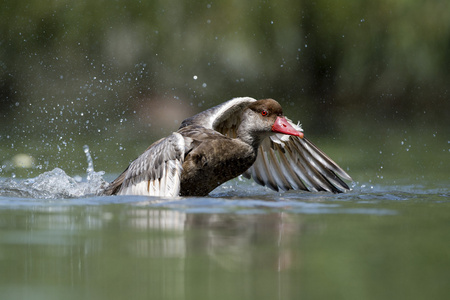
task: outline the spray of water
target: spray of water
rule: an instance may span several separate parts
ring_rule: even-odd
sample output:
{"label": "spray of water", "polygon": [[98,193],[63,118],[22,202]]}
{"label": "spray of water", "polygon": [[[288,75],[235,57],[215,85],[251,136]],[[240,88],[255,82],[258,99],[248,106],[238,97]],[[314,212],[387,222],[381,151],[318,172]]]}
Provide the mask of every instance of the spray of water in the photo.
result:
{"label": "spray of water", "polygon": [[46,172],[34,178],[23,180],[12,178],[6,180],[0,183],[0,196],[25,197],[43,199],[76,198],[102,194],[100,193],[108,183],[103,179],[104,171],[95,172],[94,167],[93,160],[87,144],[83,148],[86,155],[88,166],[86,172],[86,180],[78,180],[66,174],[64,170],[56,168],[51,171]]}

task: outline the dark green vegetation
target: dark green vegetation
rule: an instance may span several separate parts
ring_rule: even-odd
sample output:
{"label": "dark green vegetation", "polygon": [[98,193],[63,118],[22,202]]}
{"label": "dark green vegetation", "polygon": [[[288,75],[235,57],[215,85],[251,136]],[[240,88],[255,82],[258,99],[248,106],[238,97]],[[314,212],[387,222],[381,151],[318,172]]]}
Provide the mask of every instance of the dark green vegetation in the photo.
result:
{"label": "dark green vegetation", "polygon": [[[14,154],[23,153],[33,156],[39,172],[58,166],[80,174],[86,169],[82,145],[89,144],[97,167],[108,172],[118,173],[155,139],[176,129],[182,120],[196,112],[236,96],[271,97],[278,100],[292,119],[301,121],[309,138],[314,141],[324,141],[326,150],[331,153],[343,150],[332,157],[353,168],[367,166],[373,171],[368,178],[374,178],[377,168],[395,153],[402,153],[412,144],[407,160],[412,164],[431,165],[425,162],[429,157],[434,171],[448,154],[450,58],[450,3],[446,1],[250,1],[75,1],[2,1],[0,19],[0,164],[10,160]],[[27,176],[29,171],[2,167],[2,176],[8,176],[13,172]]]}

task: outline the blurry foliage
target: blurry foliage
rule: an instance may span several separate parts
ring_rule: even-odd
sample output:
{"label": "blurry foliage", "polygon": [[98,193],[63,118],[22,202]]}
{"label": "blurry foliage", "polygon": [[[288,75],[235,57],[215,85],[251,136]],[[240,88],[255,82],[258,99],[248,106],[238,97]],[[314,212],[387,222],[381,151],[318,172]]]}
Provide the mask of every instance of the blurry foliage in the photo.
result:
{"label": "blurry foliage", "polygon": [[[305,1],[178,1],[174,0],[146,1],[125,1],[3,0],[0,12],[0,87],[1,143],[30,149],[33,140],[39,142],[38,150],[51,152],[56,148],[64,147],[78,139],[96,141],[98,145],[119,145],[139,140],[150,145],[154,135],[161,135],[174,130],[182,119],[198,111],[237,96],[270,97],[280,101],[291,118],[301,120],[308,132],[333,134],[376,131],[383,132],[392,125],[400,128],[423,127],[440,128],[448,133],[450,65],[450,2],[445,0],[420,1],[392,0],[371,1],[329,0]],[[180,110],[167,121],[163,110]]]}

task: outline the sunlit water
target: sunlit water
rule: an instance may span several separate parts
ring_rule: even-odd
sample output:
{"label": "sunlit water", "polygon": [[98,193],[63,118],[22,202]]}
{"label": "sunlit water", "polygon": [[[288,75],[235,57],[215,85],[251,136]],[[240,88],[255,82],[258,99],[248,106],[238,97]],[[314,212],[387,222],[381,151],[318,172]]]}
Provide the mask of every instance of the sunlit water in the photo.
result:
{"label": "sunlit water", "polygon": [[406,185],[355,183],[349,193],[339,194],[295,192],[277,193],[239,178],[223,185],[206,197],[167,199],[138,196],[96,196],[102,187],[116,175],[95,171],[87,148],[88,166],[86,177],[71,177],[58,168],[30,179],[0,178],[0,299],[7,299],[426,299],[444,299],[448,296],[450,272],[450,216],[449,189],[446,183],[437,182]]}

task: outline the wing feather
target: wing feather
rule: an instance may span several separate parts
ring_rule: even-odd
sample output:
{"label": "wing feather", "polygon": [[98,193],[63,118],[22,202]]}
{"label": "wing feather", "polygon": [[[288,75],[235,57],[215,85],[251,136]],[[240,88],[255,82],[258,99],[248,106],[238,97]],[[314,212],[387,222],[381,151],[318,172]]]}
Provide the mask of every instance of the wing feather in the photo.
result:
{"label": "wing feather", "polygon": [[[339,192],[343,192],[350,189],[343,179],[348,180],[352,180],[350,176],[323,152],[306,138],[278,134],[265,139],[258,150],[258,155],[256,160],[252,167],[247,170],[243,175],[247,178],[253,178],[258,184],[265,185],[274,190],[288,190],[292,189],[297,190]],[[292,126],[301,131],[300,125],[296,125],[289,121]]]}
{"label": "wing feather", "polygon": [[[307,188],[301,179],[297,174],[292,167],[290,163],[285,155],[280,155],[280,166],[284,175],[292,188],[292,189],[297,190],[307,190]],[[284,148],[283,150],[278,150],[280,151],[284,151],[285,153]],[[281,145],[277,147],[281,148]]]}
{"label": "wing feather", "polygon": [[268,152],[268,160],[270,163],[270,170],[274,170],[272,173],[273,177],[275,181],[274,184],[278,187],[284,191],[286,191],[290,189],[290,185],[286,176],[283,176],[282,163],[281,165],[280,160],[273,148],[269,148],[271,149]]}
{"label": "wing feather", "polygon": [[104,193],[108,195],[117,194],[122,195],[127,194],[152,196],[175,197],[179,195],[180,189],[180,180],[185,153],[185,142],[183,136],[177,132],[154,143],[141,155],[134,161],[130,165],[120,176],[107,187]]}
{"label": "wing feather", "polygon": [[266,185],[272,189],[276,191],[280,190],[279,189],[278,186],[275,181],[273,176],[273,172],[270,171],[271,163],[268,158],[267,153],[268,152],[266,152],[256,158],[260,161],[258,161],[258,166],[260,167],[259,174],[261,181]]}
{"label": "wing feather", "polygon": [[305,149],[314,156],[314,158],[318,160],[323,165],[339,175],[340,176],[345,179],[351,181],[352,179],[349,175],[332,160],[321,150],[310,141],[306,138],[301,140],[300,141]]}
{"label": "wing feather", "polygon": [[225,135],[229,135],[231,137],[235,137],[235,133],[241,121],[241,113],[245,107],[257,100],[249,97],[238,97],[240,98],[235,98],[218,105],[191,117],[183,121],[180,127],[181,128],[191,125],[198,125],[206,128],[215,130]]}
{"label": "wing feather", "polygon": [[[314,146],[314,148],[308,147],[312,143],[307,139],[293,139],[294,143],[299,151],[303,151],[309,162],[313,168],[317,170],[320,175],[322,185],[325,189],[330,188],[335,192],[339,192],[333,188],[345,187],[343,188],[348,189],[348,187],[344,181],[335,174],[337,173],[349,180],[352,180],[347,173],[346,173],[335,163],[319,149]],[[312,151],[314,150],[319,150],[320,152]],[[328,184],[331,183],[331,186]]]}
{"label": "wing feather", "polygon": [[314,190],[321,191],[326,191],[331,192],[332,190],[324,181],[321,175],[321,171],[323,171],[320,166],[316,164],[309,153],[304,151],[304,149],[299,147],[298,146],[296,139],[292,139],[292,141],[289,145],[291,148],[291,152],[297,156],[297,160],[299,164],[303,166],[307,177],[311,183],[314,187]]}

